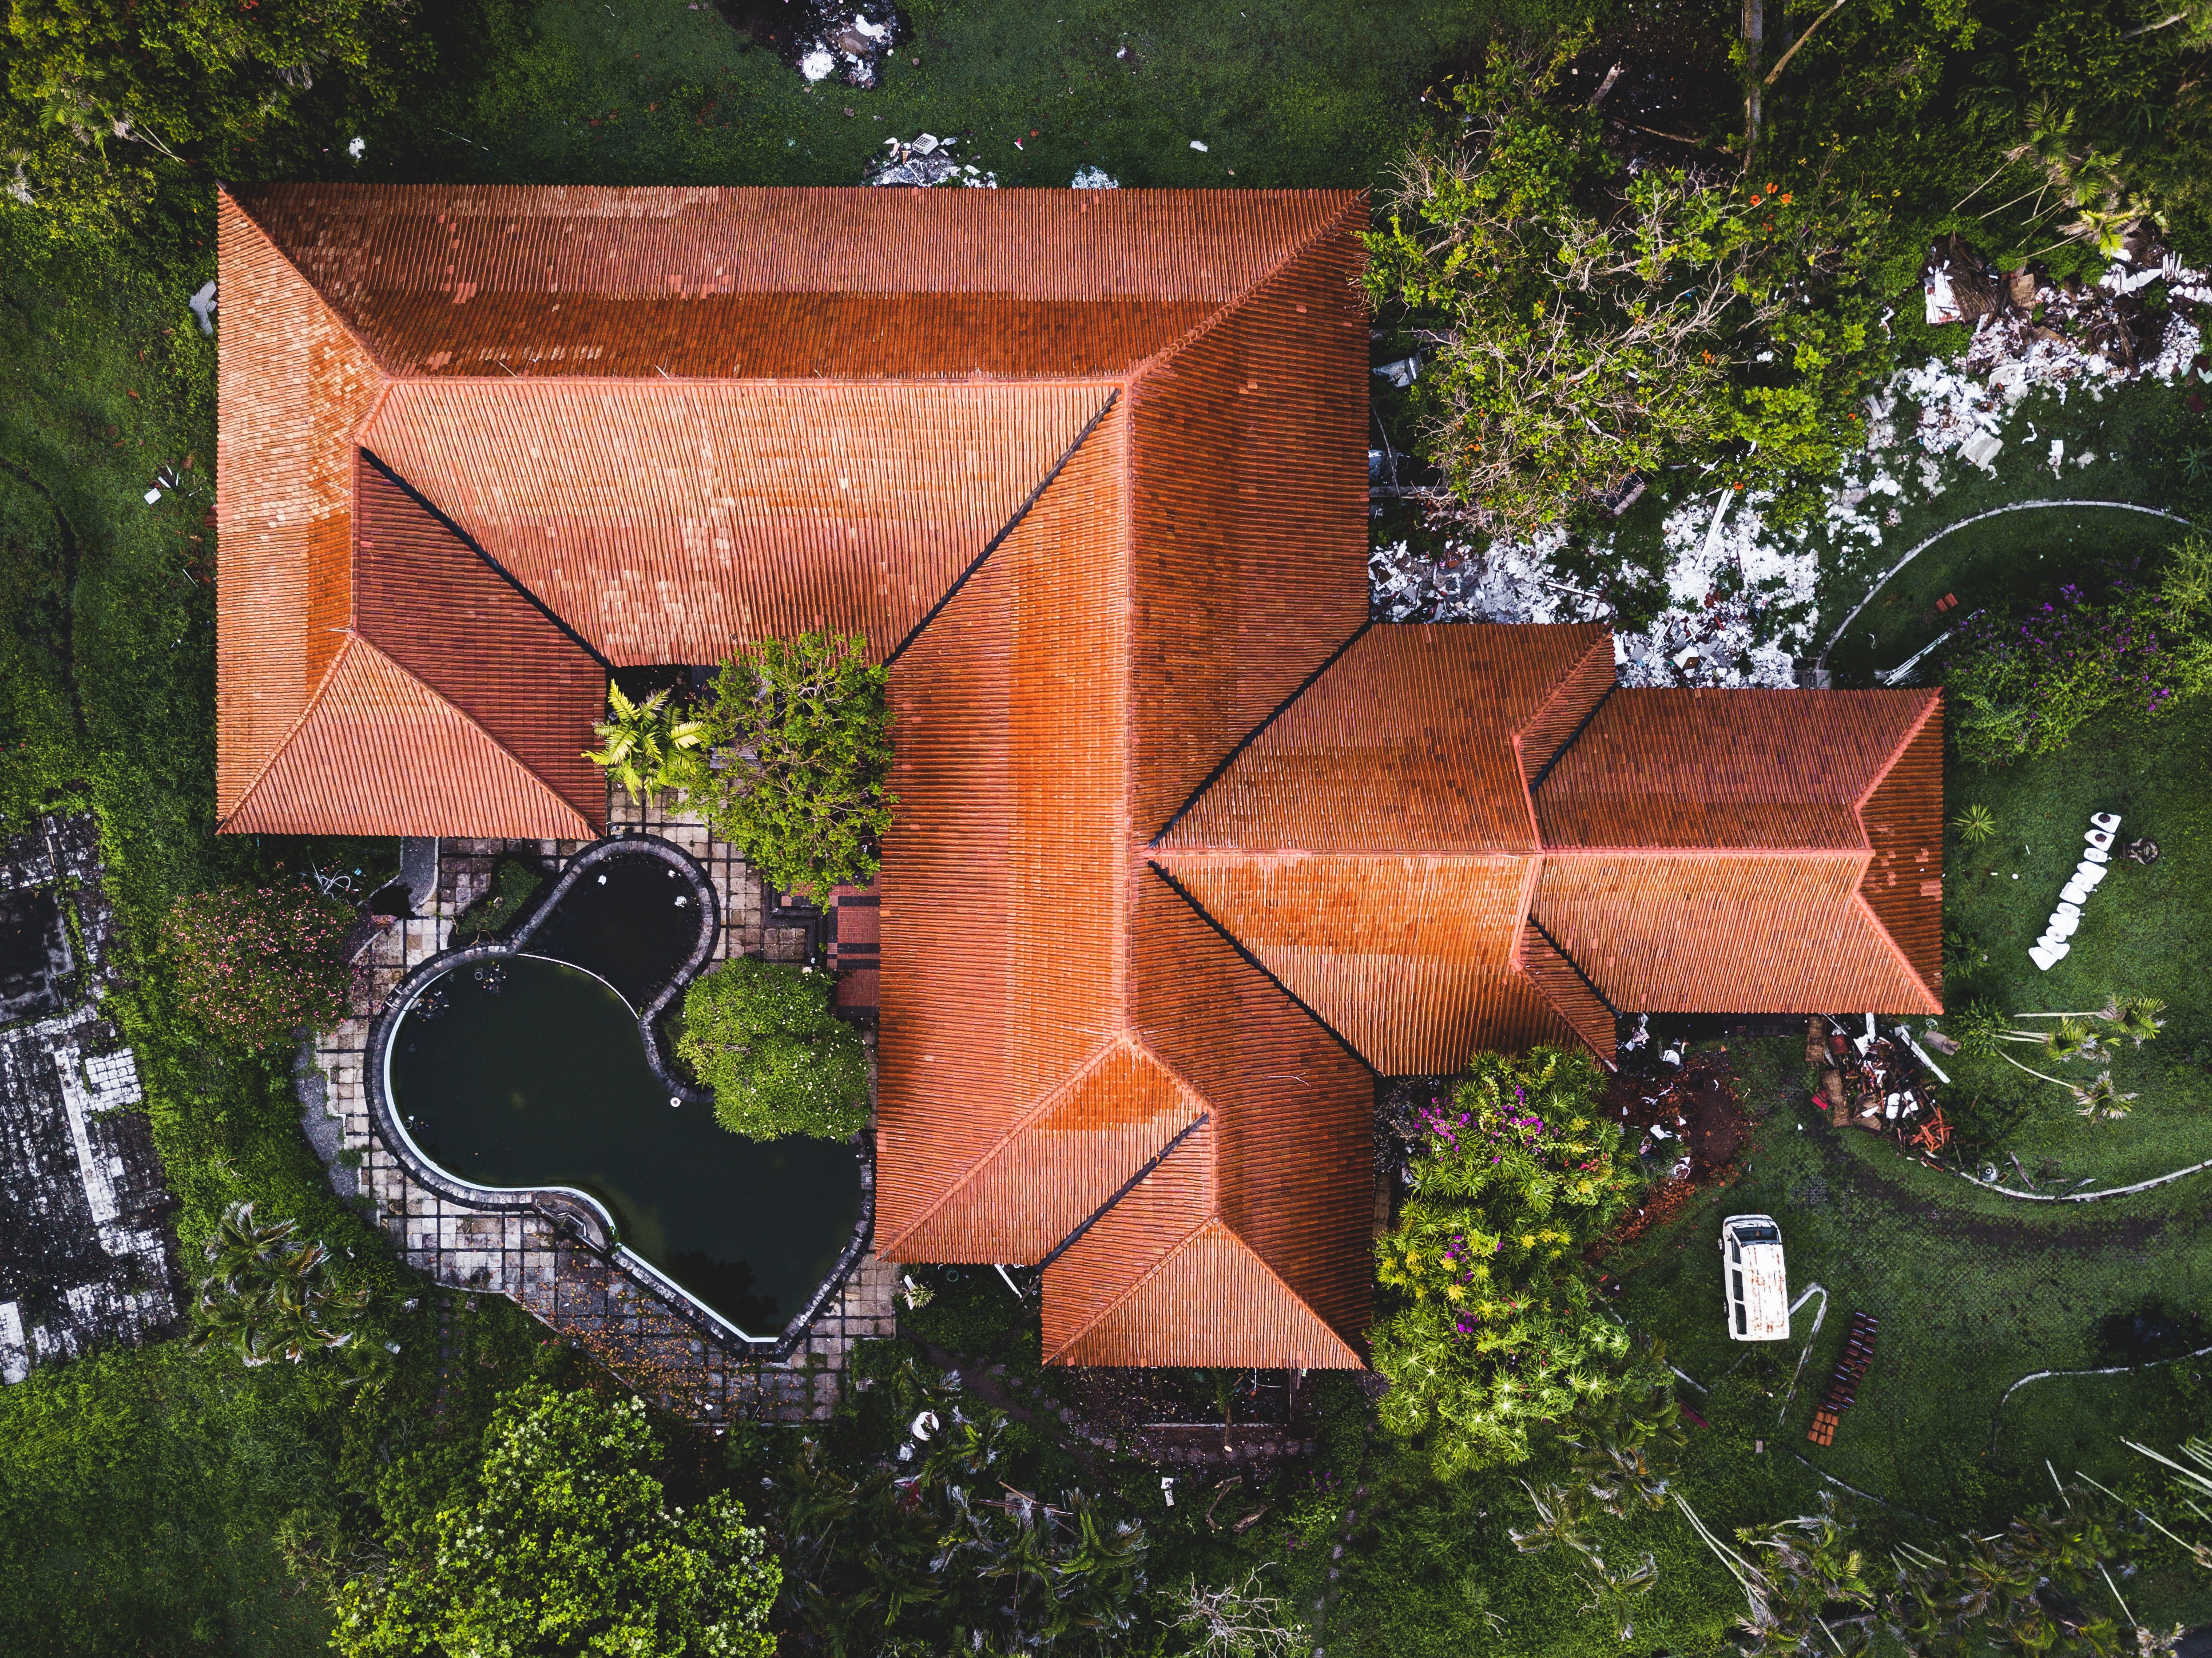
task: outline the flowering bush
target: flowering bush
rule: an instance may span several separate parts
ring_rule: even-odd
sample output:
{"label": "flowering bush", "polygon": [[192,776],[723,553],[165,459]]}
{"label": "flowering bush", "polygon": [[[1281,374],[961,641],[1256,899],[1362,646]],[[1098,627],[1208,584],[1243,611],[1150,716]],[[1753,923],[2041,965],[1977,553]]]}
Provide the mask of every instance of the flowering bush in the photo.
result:
{"label": "flowering bush", "polygon": [[688,990],[677,1053],[715,1095],[717,1120],[732,1132],[760,1140],[795,1134],[840,1139],[860,1131],[867,1122],[867,1066],[860,1034],[831,1011],[832,977],[787,964],[738,957],[698,978]]}
{"label": "flowering bush", "polygon": [[2154,586],[2115,576],[2104,599],[2093,601],[2079,586],[2062,586],[2057,600],[2013,618],[1982,612],[1962,627],[1946,677],[1953,731],[1961,757],[1990,766],[2059,751],[2084,721],[2110,709],[2127,709],[2146,717],[2160,716],[2212,683],[2212,549],[2201,536],[2183,542]]}
{"label": "flowering bush", "polygon": [[317,896],[304,888],[233,888],[186,896],[175,902],[164,922],[163,938],[186,1010],[213,1035],[255,1048],[289,1039],[301,1028],[326,1028],[343,1013],[349,973],[340,946],[352,919],[345,906]]}
{"label": "flowering bush", "polygon": [[1415,1189],[1396,1228],[1377,1244],[1377,1279],[1393,1303],[1372,1337],[1375,1364],[1395,1384],[1382,1403],[1384,1424],[1401,1435],[1425,1434],[1440,1476],[1528,1457],[1528,1429],[1619,1389],[1628,1351],[1626,1333],[1594,1311],[1580,1253],[1621,1215],[1637,1184],[1632,1160],[1618,1150],[1618,1133],[1592,1114],[1601,1077],[1588,1054],[1537,1048],[1523,1060],[1480,1054],[1449,1104],[1440,1099],[1424,1114],[1427,1137],[1415,1169]]}

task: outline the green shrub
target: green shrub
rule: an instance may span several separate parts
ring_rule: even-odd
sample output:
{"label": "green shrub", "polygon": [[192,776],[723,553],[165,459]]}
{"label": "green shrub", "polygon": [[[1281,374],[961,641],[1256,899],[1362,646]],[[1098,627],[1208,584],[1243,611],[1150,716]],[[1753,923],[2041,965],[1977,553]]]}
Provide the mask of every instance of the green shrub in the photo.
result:
{"label": "green shrub", "polygon": [[545,882],[544,873],[528,863],[504,858],[495,866],[491,885],[457,920],[453,936],[454,944],[465,944],[497,937],[513,925],[527,908]]}
{"label": "green shrub", "polygon": [[808,969],[738,957],[696,979],[687,993],[677,1054],[715,1096],[717,1119],[731,1132],[761,1140],[797,1134],[828,1139],[845,1139],[866,1127],[868,1116],[867,1066],[860,1034],[830,1009],[834,979]]}
{"label": "green shrub", "polygon": [[715,1492],[689,1511],[670,1505],[653,1468],[665,1455],[636,1399],[605,1402],[586,1391],[556,1394],[532,1386],[509,1395],[484,1438],[480,1497],[441,1509],[420,1551],[395,1560],[388,1572],[355,1579],[340,1592],[333,1645],[349,1658],[394,1658],[428,1652],[539,1655],[617,1652],[646,1658],[711,1654],[771,1658],[776,1643],[764,1626],[782,1581],[762,1528],[744,1525],[744,1509],[728,1492]]}
{"label": "green shrub", "polygon": [[345,906],[317,896],[304,888],[230,888],[186,896],[173,903],[163,925],[164,944],[173,963],[185,1010],[212,1035],[252,1049],[289,1040],[301,1028],[327,1029],[344,1011],[350,972],[340,947],[352,920]]}
{"label": "green shrub", "polygon": [[2057,600],[2013,618],[1983,612],[1964,625],[1945,677],[1952,732],[1961,758],[1988,766],[2063,750],[2084,721],[2108,709],[2129,709],[2147,719],[2162,716],[2212,684],[2212,547],[2199,535],[2183,541],[2154,586],[2118,578],[2102,600],[2092,600],[2079,586],[2063,586]]}
{"label": "green shrub", "polygon": [[1628,1335],[1595,1310],[1582,1252],[1622,1214],[1638,1182],[1631,1158],[1619,1150],[1617,1131],[1594,1115],[1601,1076],[1588,1054],[1537,1048],[1524,1060],[1479,1054],[1449,1107],[1437,1104],[1424,1114],[1427,1139],[1415,1166],[1415,1190],[1396,1228],[1377,1243],[1378,1280],[1390,1303],[1373,1333],[1374,1364],[1394,1385],[1380,1406],[1383,1425],[1402,1436],[1425,1435],[1439,1477],[1528,1457],[1530,1429],[1620,1389],[1627,1373]]}
{"label": "green shrub", "polygon": [[793,641],[763,640],[723,662],[714,682],[714,700],[702,715],[715,766],[692,792],[717,835],[738,847],[750,866],[776,891],[805,891],[821,902],[836,885],[868,885],[878,872],[880,841],[890,825],[894,799],[884,788],[891,756],[885,668],[867,663],[864,638],[809,633]]}
{"label": "green shrub", "polygon": [[582,756],[602,768],[634,801],[666,790],[690,790],[705,780],[706,771],[701,750],[706,730],[700,720],[681,716],[669,703],[669,690],[656,689],[641,701],[632,701],[618,684],[609,684],[609,717],[595,725],[594,732],[605,746]]}

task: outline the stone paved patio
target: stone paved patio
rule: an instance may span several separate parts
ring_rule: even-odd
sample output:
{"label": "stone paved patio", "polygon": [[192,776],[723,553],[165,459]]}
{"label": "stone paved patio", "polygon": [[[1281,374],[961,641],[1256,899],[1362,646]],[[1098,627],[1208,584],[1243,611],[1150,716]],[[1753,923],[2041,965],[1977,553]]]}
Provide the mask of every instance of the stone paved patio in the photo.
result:
{"label": "stone paved patio", "polygon": [[[896,1269],[869,1250],[786,1362],[765,1362],[746,1345],[719,1339],[649,1284],[558,1236],[536,1215],[477,1212],[419,1186],[376,1137],[365,1095],[365,1049],[376,1011],[406,974],[447,946],[456,916],[487,889],[499,856],[515,853],[562,865],[587,842],[441,841],[436,895],[415,917],[383,926],[358,951],[350,1015],[316,1046],[313,1060],[325,1084],[301,1093],[337,1121],[341,1147],[359,1156],[358,1190],[410,1263],[444,1286],[508,1296],[555,1329],[589,1346],[666,1406],[716,1424],[735,1418],[792,1420],[825,1416],[834,1406],[853,1343],[893,1333]],[[681,846],[708,870],[722,904],[723,928],[714,958],[747,953],[790,960],[805,955],[806,933],[765,925],[759,884],[727,845],[713,841],[698,819],[632,804],[615,795],[609,833],[639,828]],[[348,1168],[332,1169],[342,1190]]]}

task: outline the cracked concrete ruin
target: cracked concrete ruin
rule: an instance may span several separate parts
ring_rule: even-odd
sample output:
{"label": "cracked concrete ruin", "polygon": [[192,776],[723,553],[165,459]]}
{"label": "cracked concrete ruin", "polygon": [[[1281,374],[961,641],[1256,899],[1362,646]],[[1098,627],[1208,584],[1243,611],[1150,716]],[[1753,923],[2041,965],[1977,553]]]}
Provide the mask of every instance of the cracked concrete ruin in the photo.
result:
{"label": "cracked concrete ruin", "polygon": [[0,1382],[17,1383],[36,1365],[70,1358],[115,1342],[133,1343],[173,1329],[182,1312],[176,1242],[167,1219],[173,1206],[145,1116],[132,1109],[143,1098],[135,1057],[98,1007],[114,981],[114,916],[101,884],[94,822],[83,817],[44,817],[36,830],[0,847]]}

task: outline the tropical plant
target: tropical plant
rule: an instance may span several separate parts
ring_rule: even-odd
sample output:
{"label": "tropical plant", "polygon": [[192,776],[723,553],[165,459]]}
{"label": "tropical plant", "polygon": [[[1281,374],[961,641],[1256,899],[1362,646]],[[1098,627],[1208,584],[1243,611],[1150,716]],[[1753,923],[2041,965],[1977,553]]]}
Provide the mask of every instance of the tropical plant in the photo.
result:
{"label": "tropical plant", "polygon": [[251,1048],[293,1041],[301,1029],[326,1029],[343,1015],[351,974],[341,947],[352,918],[344,905],[318,896],[305,887],[247,889],[231,886],[177,899],[164,921],[162,937],[184,1010],[212,1035]]}
{"label": "tropical plant", "polygon": [[843,1139],[867,1126],[869,1072],[860,1031],[836,1016],[830,1005],[835,981],[808,968],[735,957],[696,979],[687,992],[677,1054],[715,1096],[717,1120],[729,1131],[761,1140],[796,1134]]}
{"label": "tropical plant", "polygon": [[770,1658],[777,1648],[767,1622],[783,1578],[762,1528],[746,1525],[744,1506],[720,1491],[690,1509],[671,1506],[651,1468],[665,1454],[638,1399],[605,1401],[588,1392],[555,1393],[533,1384],[507,1396],[485,1436],[478,1495],[442,1509],[418,1552],[400,1556],[383,1574],[356,1578],[339,1593],[334,1646],[349,1658],[411,1658],[419,1654],[495,1653],[526,1658],[617,1653],[640,1658],[689,1658],[704,1654]]}
{"label": "tropical plant", "polygon": [[1627,1382],[1621,1389],[1590,1394],[1578,1402],[1559,1430],[1560,1442],[1570,1452],[1572,1467],[1607,1514],[1626,1518],[1634,1503],[1653,1509],[1664,1509],[1686,1439],[1663,1344],[1639,1336],[1632,1349]]}
{"label": "tropical plant", "polygon": [[1629,1336],[1594,1308],[1581,1252],[1620,1216],[1638,1183],[1632,1160],[1620,1150],[1618,1132],[1593,1114],[1601,1078],[1588,1054],[1538,1047],[1523,1060],[1479,1054],[1450,1104],[1424,1113],[1425,1141],[1414,1164],[1414,1190],[1396,1227],[1377,1243],[1377,1277],[1391,1303],[1372,1335],[1375,1366],[1393,1382],[1380,1407],[1384,1425],[1401,1436],[1425,1435],[1440,1476],[1527,1459],[1530,1429],[1632,1385]]}
{"label": "tropical plant", "polygon": [[896,1453],[854,1477],[834,1464],[822,1440],[810,1436],[781,1478],[773,1481],[787,1545],[786,1650],[920,1658],[951,1654],[1118,1653],[1129,1649],[1142,1595],[1148,1540],[1140,1521],[1113,1518],[1104,1503],[1073,1488],[1050,1497],[1014,1485],[1014,1437],[1002,1412],[977,1402],[908,1358],[889,1380],[896,1419],[915,1426]]}
{"label": "tropical plant", "polygon": [[609,717],[595,725],[594,732],[603,745],[599,750],[585,751],[584,757],[602,768],[633,801],[667,791],[686,792],[699,786],[708,775],[702,749],[707,737],[704,720],[680,716],[669,704],[670,692],[665,688],[654,690],[641,701],[632,701],[617,683],[609,683]]}
{"label": "tropical plant", "polygon": [[[2165,1004],[2155,996],[2111,996],[2102,1008],[2093,1012],[2029,1012],[2011,1016],[2021,1019],[2051,1019],[2057,1023],[2040,1032],[2014,1029],[2000,1009],[1984,999],[1972,1003],[1953,1020],[1960,1051],[1972,1057],[1997,1057],[2027,1073],[2065,1090],[2082,1115],[2093,1121],[2114,1121],[2125,1117],[2136,1095],[2117,1091],[2109,1068],[2084,1085],[2027,1066],[2003,1050],[2005,1043],[2038,1047],[2047,1058],[2057,1062],[2105,1057],[2106,1042],[2117,1036],[2130,1036],[2136,1048],[2154,1037],[2164,1022],[2158,1017]],[[2101,1035],[2080,1022],[2087,1018],[2103,1021],[2112,1030]]]}
{"label": "tropical plant", "polygon": [[1522,1481],[1537,1515],[1537,1525],[1526,1530],[1510,1528],[1510,1537],[1521,1552],[1535,1552],[1562,1546],[1576,1557],[1577,1579],[1593,1597],[1581,1610],[1607,1618],[1613,1625],[1619,1639],[1625,1643],[1634,1637],[1634,1606],[1656,1582],[1658,1571],[1655,1555],[1646,1551],[1640,1561],[1622,1568],[1607,1562],[1599,1544],[1587,1528],[1590,1518],[1582,1491],[1553,1485],[1540,1490]]}
{"label": "tropical plant", "polygon": [[194,1327],[187,1341],[196,1351],[219,1346],[235,1351],[249,1368],[282,1358],[296,1363],[313,1351],[344,1346],[354,1334],[333,1321],[346,1321],[361,1313],[369,1300],[366,1285],[345,1291],[334,1283],[331,1252],[323,1242],[301,1237],[296,1220],[256,1223],[252,1202],[239,1202],[229,1206],[203,1249],[212,1271],[198,1286]]}
{"label": "tropical plant", "polygon": [[1369,247],[1364,283],[1370,302],[1419,347],[1420,367],[1409,389],[1426,457],[1441,470],[1449,497],[1438,508],[1482,531],[1526,534],[1620,490],[1632,476],[1686,462],[1726,461],[1735,479],[1767,480],[1832,470],[1858,435],[1851,410],[1877,339],[1868,308],[1850,295],[1877,233],[1879,215],[1821,182],[1790,191],[1661,166],[1625,167],[1604,141],[1603,118],[1583,99],[1560,97],[1562,78],[1586,38],[1575,35],[1540,58],[1499,46],[1451,94],[1460,118],[1408,152]]}
{"label": "tropical plant", "polygon": [[1989,807],[1983,803],[1972,803],[1953,820],[1953,826],[1959,833],[1962,841],[1970,846],[1978,846],[1993,837],[1996,831],[1996,824]]}
{"label": "tropical plant", "polygon": [[501,858],[495,866],[489,888],[467,908],[456,920],[452,938],[454,944],[465,944],[499,936],[517,920],[545,883],[542,871],[519,858]]}
{"label": "tropical plant", "polygon": [[768,640],[746,647],[720,665],[702,720],[716,762],[696,792],[715,834],[734,845],[773,890],[807,893],[820,903],[839,885],[864,886],[874,881],[896,799],[885,788],[891,754],[886,670],[867,661],[865,638],[810,633],[792,641]]}
{"label": "tropical plant", "polygon": [[240,176],[231,160],[251,165],[257,145],[276,149],[292,129],[303,148],[307,131],[342,147],[363,122],[394,107],[405,81],[428,67],[429,51],[406,0],[13,0],[0,10],[0,40],[6,44],[7,97],[0,105],[0,152],[14,173],[9,193],[62,226],[82,222],[100,226],[141,213],[162,189],[205,191],[211,162],[223,177]]}
{"label": "tropical plant", "polygon": [[2085,721],[2108,710],[2160,718],[2212,685],[2212,543],[2196,534],[2178,544],[2155,581],[2147,586],[2124,574],[2111,580],[2106,598],[2094,601],[2078,586],[2062,586],[2057,603],[2045,603],[2021,617],[1984,610],[1963,624],[1945,677],[1951,730],[1961,757],[1988,766],[2061,751]]}

